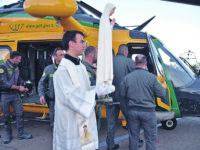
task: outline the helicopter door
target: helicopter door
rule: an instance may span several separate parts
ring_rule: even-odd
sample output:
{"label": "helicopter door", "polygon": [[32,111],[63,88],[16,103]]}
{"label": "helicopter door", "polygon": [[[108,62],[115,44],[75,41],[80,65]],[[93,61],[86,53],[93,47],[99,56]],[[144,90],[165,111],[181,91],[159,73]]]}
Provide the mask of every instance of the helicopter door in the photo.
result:
{"label": "helicopter door", "polygon": [[147,36],[148,38],[149,46],[152,53],[152,56],[155,63],[155,65],[157,72],[157,77],[160,82],[164,88],[166,92],[166,99],[167,100],[163,101],[159,98],[157,96],[157,102],[156,100],[158,107],[155,109],[158,110],[163,110],[163,108],[169,111],[171,110],[171,101],[170,90],[169,86],[168,81],[166,78],[164,70],[162,64],[162,59],[159,54],[153,43],[153,42],[149,37],[150,36]]}

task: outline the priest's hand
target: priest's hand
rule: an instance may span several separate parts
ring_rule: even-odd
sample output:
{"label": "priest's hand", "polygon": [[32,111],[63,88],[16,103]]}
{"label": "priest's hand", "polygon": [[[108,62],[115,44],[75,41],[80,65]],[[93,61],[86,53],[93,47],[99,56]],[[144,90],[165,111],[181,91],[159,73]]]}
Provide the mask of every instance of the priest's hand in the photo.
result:
{"label": "priest's hand", "polygon": [[96,87],[96,92],[98,96],[103,96],[113,92],[115,88],[113,85],[111,85],[108,83],[101,81],[103,82],[98,83]]}

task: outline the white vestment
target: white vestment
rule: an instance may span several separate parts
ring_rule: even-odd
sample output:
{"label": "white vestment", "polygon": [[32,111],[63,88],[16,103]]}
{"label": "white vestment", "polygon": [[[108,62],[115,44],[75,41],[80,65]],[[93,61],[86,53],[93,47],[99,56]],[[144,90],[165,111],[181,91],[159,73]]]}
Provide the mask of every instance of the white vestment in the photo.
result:
{"label": "white vestment", "polygon": [[95,109],[94,111],[95,103],[95,88],[91,88],[87,72],[83,64],[76,65],[71,61],[67,59],[63,58],[57,70],[54,75],[55,102],[55,116],[54,123],[53,146],[53,150],[93,150],[98,149],[98,138],[96,120]]}
{"label": "white vestment", "polygon": [[98,45],[98,49],[97,68],[97,74],[96,85],[97,85],[103,81],[105,81],[112,85],[113,75],[113,65],[112,46],[112,30],[113,26],[110,23],[109,16],[110,18],[110,13],[113,8],[115,8],[115,6],[110,3],[107,3],[105,7],[101,17],[100,19],[99,32]]}

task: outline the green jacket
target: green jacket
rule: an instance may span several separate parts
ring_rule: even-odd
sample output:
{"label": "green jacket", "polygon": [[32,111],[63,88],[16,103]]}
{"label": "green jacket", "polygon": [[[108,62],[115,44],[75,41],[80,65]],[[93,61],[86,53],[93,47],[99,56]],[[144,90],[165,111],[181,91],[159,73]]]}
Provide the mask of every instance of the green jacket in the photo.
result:
{"label": "green jacket", "polygon": [[84,61],[83,63],[85,66],[88,73],[89,78],[91,83],[91,86],[96,85],[96,75],[93,69],[97,69],[96,68],[92,66],[88,63]]}
{"label": "green jacket", "polygon": [[53,100],[55,100],[54,86],[53,81],[53,76],[56,70],[57,70],[57,66],[56,64],[53,64],[46,66],[44,70],[43,74],[39,82],[38,87],[38,92],[40,97],[42,96],[46,96],[44,95],[47,94],[47,96]]}

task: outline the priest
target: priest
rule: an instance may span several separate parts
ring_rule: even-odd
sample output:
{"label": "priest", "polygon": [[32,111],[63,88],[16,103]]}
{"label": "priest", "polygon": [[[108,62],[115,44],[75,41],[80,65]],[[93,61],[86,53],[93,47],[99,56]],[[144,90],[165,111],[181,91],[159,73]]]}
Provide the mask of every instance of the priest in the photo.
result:
{"label": "priest", "polygon": [[62,42],[63,47],[67,52],[62,59],[58,68],[54,75],[55,102],[55,118],[54,123],[53,146],[53,150],[93,150],[98,149],[98,138],[96,121],[95,110],[94,111],[95,103],[95,93],[104,95],[109,93],[106,91],[110,91],[110,87],[102,88],[100,86],[100,93],[95,87],[91,87],[89,79],[88,74],[85,67],[81,62],[79,58],[83,53],[85,48],[84,38],[84,34],[79,31],[68,31],[63,35]]}

